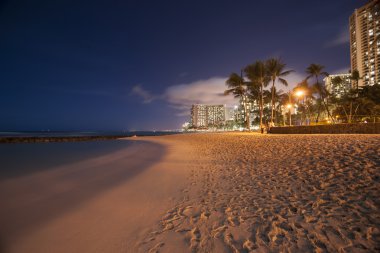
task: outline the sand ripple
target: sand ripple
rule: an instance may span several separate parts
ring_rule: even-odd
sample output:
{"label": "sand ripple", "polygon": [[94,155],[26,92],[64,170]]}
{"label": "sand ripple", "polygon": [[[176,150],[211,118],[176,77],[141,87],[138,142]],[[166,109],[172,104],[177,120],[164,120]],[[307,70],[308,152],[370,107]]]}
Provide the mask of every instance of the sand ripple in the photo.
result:
{"label": "sand ripple", "polygon": [[380,135],[290,135],[286,136],[246,134],[205,134],[197,135],[181,136],[193,149],[193,153],[186,154],[192,156],[195,162],[189,180],[190,184],[183,189],[183,198],[165,214],[158,226],[139,242],[140,252],[380,252]]}

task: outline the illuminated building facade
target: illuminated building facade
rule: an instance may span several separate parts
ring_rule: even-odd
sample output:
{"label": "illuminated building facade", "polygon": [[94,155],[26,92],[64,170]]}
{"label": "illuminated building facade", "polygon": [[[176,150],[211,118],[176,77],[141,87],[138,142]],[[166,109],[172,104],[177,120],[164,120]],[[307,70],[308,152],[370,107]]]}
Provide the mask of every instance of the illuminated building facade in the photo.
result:
{"label": "illuminated building facade", "polygon": [[197,128],[206,128],[212,126],[219,126],[224,124],[226,119],[226,115],[225,106],[223,105],[210,105],[194,104],[196,105],[192,105],[191,112],[191,123],[192,127]]}
{"label": "illuminated building facade", "polygon": [[[340,98],[349,91],[352,87],[352,83],[350,78],[351,76],[351,74],[338,74],[334,75],[329,75],[328,77],[324,78],[326,88],[329,93],[338,98]],[[337,77],[340,77],[342,81],[342,82],[338,84],[334,84],[332,80]]]}
{"label": "illuminated building facade", "polygon": [[192,105],[191,112],[191,125],[195,128],[206,128],[207,126],[207,107],[206,105],[196,104],[197,105]]}
{"label": "illuminated building facade", "polygon": [[224,105],[208,105],[207,108],[207,125],[210,126],[219,126],[225,123],[225,109]]}
{"label": "illuminated building facade", "polygon": [[234,121],[238,118],[236,118],[238,114],[238,107],[237,105],[233,107],[226,107],[225,110],[225,120],[228,121]]}
{"label": "illuminated building facade", "polygon": [[350,37],[351,71],[358,70],[362,79],[358,81],[359,88],[368,85],[373,85],[376,83],[380,83],[380,9],[380,0],[372,0],[365,5],[358,9],[356,9],[349,19],[350,31]]}

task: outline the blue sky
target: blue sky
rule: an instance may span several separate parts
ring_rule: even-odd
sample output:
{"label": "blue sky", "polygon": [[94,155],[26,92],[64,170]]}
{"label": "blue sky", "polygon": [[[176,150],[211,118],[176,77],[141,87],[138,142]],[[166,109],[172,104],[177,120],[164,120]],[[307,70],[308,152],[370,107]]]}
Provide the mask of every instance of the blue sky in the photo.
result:
{"label": "blue sky", "polygon": [[47,1],[5,0],[0,3],[0,131],[37,130],[130,130],[175,129],[188,119],[189,105],[194,102],[234,103],[230,98],[219,96],[224,87],[224,80],[232,72],[239,72],[241,68],[257,60],[263,60],[269,57],[281,57],[296,73],[288,79],[293,86],[304,77],[304,70],[311,63],[323,64],[329,74],[349,70],[348,19],[354,10],[367,2],[358,0],[280,1],[135,1]]}

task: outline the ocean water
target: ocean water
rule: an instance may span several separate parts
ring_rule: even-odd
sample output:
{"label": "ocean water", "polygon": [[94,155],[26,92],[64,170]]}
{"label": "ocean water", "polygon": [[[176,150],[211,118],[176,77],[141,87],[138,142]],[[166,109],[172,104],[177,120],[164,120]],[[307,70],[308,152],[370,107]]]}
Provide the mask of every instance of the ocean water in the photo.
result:
{"label": "ocean water", "polygon": [[[3,180],[41,171],[48,170],[54,167],[77,162],[108,154],[137,144],[133,142],[122,140],[95,140],[97,141],[49,142],[23,143],[0,143],[0,182]],[[136,135],[139,136],[151,136],[175,134],[179,132],[169,132],[137,131],[135,132],[0,132],[0,137],[58,137],[81,136],[123,136],[127,137]]]}
{"label": "ocean water", "polygon": [[176,134],[181,133],[178,131],[92,131],[94,132],[88,131],[81,132],[79,131],[18,131],[20,132],[12,131],[8,131],[10,132],[5,131],[1,132],[0,130],[0,137],[60,137],[83,136],[123,136],[128,137],[136,135],[139,136],[156,136]]}
{"label": "ocean water", "polygon": [[0,144],[0,181],[5,179],[12,178],[40,171],[47,170],[54,167],[77,162],[93,158],[127,148],[134,144],[128,141],[118,140],[108,140],[106,141],[94,141],[72,142],[28,143]]}

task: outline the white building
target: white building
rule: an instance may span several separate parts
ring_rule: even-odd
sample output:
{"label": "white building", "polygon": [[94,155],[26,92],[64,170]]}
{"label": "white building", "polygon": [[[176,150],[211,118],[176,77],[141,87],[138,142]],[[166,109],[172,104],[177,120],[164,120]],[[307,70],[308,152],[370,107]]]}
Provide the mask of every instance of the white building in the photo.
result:
{"label": "white building", "polygon": [[365,5],[358,9],[356,9],[349,19],[350,31],[350,45],[351,71],[358,70],[361,77],[363,77],[358,84],[360,88],[366,85],[373,85],[376,83],[380,83],[380,40],[378,39],[380,35],[380,0],[372,0]]}
{"label": "white building", "polygon": [[224,124],[225,122],[225,106],[223,105],[207,105],[207,125],[210,126],[219,126]]}
{"label": "white building", "polygon": [[207,107],[206,105],[202,105],[198,104],[196,105],[192,105],[191,112],[191,125],[195,128],[206,128],[207,126]]}
{"label": "white building", "polygon": [[192,127],[197,128],[207,128],[211,126],[217,126],[222,125],[225,123],[226,115],[225,106],[223,105],[210,105],[194,104],[196,105],[192,105],[191,112],[191,123]]}

